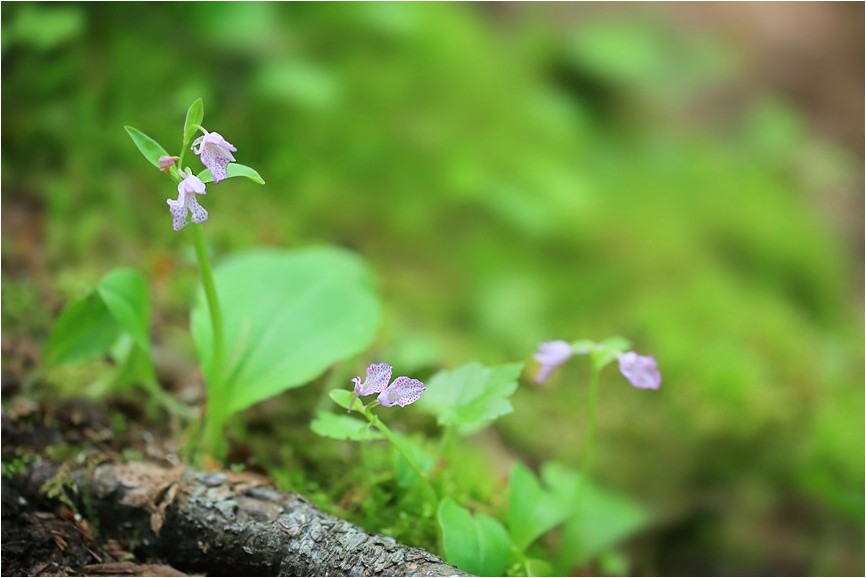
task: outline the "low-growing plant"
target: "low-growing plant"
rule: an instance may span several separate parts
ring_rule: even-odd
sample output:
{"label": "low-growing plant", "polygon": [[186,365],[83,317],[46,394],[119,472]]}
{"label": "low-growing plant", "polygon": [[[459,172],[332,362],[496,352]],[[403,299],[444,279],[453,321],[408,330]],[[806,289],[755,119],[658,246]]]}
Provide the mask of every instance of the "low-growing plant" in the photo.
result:
{"label": "low-growing plant", "polygon": [[[627,340],[615,338],[598,343],[555,341],[542,343],[534,359],[541,364],[535,382],[541,385],[556,368],[575,355],[588,354],[592,361],[582,461],[577,472],[555,462],[542,463],[539,477],[519,460],[510,467],[505,500],[492,500],[465,473],[465,441],[514,410],[510,398],[517,389],[523,363],[488,366],[475,362],[433,374],[426,383],[403,375],[392,380],[393,367],[387,363],[370,364],[364,377],[353,378],[353,388],[332,390],[329,397],[348,413],[318,412],[310,427],[320,437],[369,443],[384,439],[392,447],[391,473],[388,477],[364,476],[365,492],[375,497],[377,485],[391,480],[409,499],[402,501],[415,511],[402,513],[416,521],[421,534],[437,535],[440,550],[451,563],[478,575],[556,575],[607,553],[624,538],[647,524],[649,513],[629,499],[604,489],[590,477],[600,373],[615,360],[622,374],[638,389],[658,389],[662,380],[654,359],[630,351]],[[179,155],[171,155],[155,140],[130,125],[125,129],[143,156],[176,184],[178,197],[166,199],[173,231],[191,237],[201,281],[189,319],[207,393],[204,423],[190,442],[196,457],[226,455],[225,428],[229,418],[251,405],[313,380],[336,362],[353,357],[368,348],[378,327],[379,306],[370,272],[361,259],[341,249],[322,247],[297,250],[257,249],[223,257],[215,268],[202,229],[211,216],[198,200],[222,181],[241,176],[264,185],[257,171],[234,160],[237,148],[218,133],[203,128],[203,102],[198,98],[186,113]],[[152,356],[147,275],[124,267],[107,272],[92,292],[66,306],[46,344],[44,369],[107,356],[117,365],[110,379],[91,386],[94,392],[104,394],[133,383],[145,387],[153,401],[181,414],[189,411],[161,388]],[[416,404],[418,409],[434,418],[439,432],[431,438],[420,431],[408,436],[388,426],[379,413]],[[196,172],[184,164],[187,149],[193,151],[205,168]],[[558,540],[542,539],[557,529]],[[488,476],[483,485],[491,487],[498,483]]]}
{"label": "low-growing plant", "polygon": [[[461,487],[459,469],[465,465],[451,449],[455,440],[476,434],[513,410],[509,397],[516,391],[523,363],[487,367],[475,361],[453,370],[443,370],[431,377],[427,384],[401,376],[388,385],[393,371],[389,363],[371,363],[364,379],[354,378],[354,390],[332,390],[329,397],[340,406],[363,416],[366,422],[341,414],[320,412],[310,425],[312,430],[323,437],[367,443],[385,438],[411,470],[410,485],[422,488],[425,495],[416,519],[431,524],[431,503],[435,503],[440,546],[448,561],[468,572],[481,576],[516,575],[538,576],[563,575],[577,565],[602,556],[613,572],[624,564],[611,550],[625,538],[648,525],[650,513],[627,497],[601,487],[589,474],[593,451],[595,419],[600,374],[606,366],[616,361],[622,374],[637,389],[659,389],[662,380],[655,359],[629,351],[630,343],[623,338],[612,338],[598,343],[586,340],[572,342],[556,341],[542,343],[534,359],[541,365],[534,382],[541,385],[555,369],[575,355],[585,354],[591,357],[590,395],[582,463],[578,472],[552,461],[541,465],[541,481],[525,464],[515,461],[508,477],[507,502],[498,508],[505,511],[501,518],[491,515],[497,508],[492,505],[473,513],[454,496],[471,496],[471,489]],[[435,417],[439,430],[438,441],[411,442],[409,438],[391,430],[373,410],[377,406],[406,406],[418,401],[418,408]],[[559,538],[554,545],[540,542],[540,538],[558,528]],[[378,393],[378,397],[366,405],[363,397]],[[394,461],[394,477],[405,480]]]}
{"label": "low-growing plant", "polygon": [[[228,256],[214,269],[202,228],[211,216],[198,200],[207,194],[207,186],[240,176],[264,185],[258,171],[234,161],[237,148],[217,132],[209,132],[202,126],[204,115],[202,99],[197,99],[189,108],[183,125],[180,154],[171,156],[161,144],[138,129],[127,125],[126,131],[146,160],[176,183],[178,198],[166,200],[173,231],[190,236],[202,279],[189,320],[207,391],[205,418],[200,434],[191,441],[201,452],[221,458],[228,451],[223,432],[227,421],[242,409],[294,387],[309,383],[335,362],[353,356],[369,345],[379,324],[379,306],[369,269],[359,257],[335,247],[317,247],[298,250],[256,249]],[[174,410],[184,411],[171,397],[164,394],[155,377],[149,337],[149,307],[146,275],[129,268],[109,271],[91,294],[68,305],[58,320],[46,345],[45,369],[107,355],[119,366],[112,381],[100,389],[103,393],[131,383],[139,384]],[[196,172],[184,164],[190,149],[205,167]]]}

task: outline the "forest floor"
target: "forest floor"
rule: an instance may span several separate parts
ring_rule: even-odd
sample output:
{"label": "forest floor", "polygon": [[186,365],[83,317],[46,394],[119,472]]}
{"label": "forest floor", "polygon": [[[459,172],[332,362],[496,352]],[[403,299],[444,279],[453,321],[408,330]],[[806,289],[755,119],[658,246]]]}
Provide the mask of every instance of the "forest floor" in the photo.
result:
{"label": "forest floor", "polygon": [[[2,417],[2,575],[57,576],[79,575],[96,576],[186,576],[157,557],[143,540],[103,536],[91,517],[79,511],[80,497],[61,467],[56,475],[37,487],[23,474],[32,463],[42,460],[89,464],[146,456],[155,460],[171,460],[173,455],[170,441],[151,423],[146,431],[136,424],[142,417],[133,406],[103,408],[84,400],[71,400],[55,403],[37,403],[18,395],[4,409]],[[113,428],[111,415],[124,415],[125,432],[119,431],[117,418]]]}

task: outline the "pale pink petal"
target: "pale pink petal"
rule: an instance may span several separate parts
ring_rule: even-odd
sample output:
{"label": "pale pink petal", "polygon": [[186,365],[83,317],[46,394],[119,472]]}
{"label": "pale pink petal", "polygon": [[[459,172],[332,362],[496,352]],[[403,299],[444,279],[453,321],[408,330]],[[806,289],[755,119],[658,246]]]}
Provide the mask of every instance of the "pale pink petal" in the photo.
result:
{"label": "pale pink petal", "polygon": [[396,378],[393,383],[380,393],[377,399],[382,406],[389,407],[396,405],[403,407],[417,401],[426,390],[426,386],[421,381],[403,376]]}
{"label": "pale pink petal", "polygon": [[212,132],[200,137],[200,145],[197,149],[193,149],[196,154],[199,155],[201,162],[208,168],[212,176],[215,184],[228,177],[227,176],[227,165],[236,160],[232,153],[237,150],[236,147],[224,139],[219,133]]}
{"label": "pale pink petal", "polygon": [[574,352],[570,344],[562,339],[556,341],[544,342],[540,344],[538,352],[534,355],[533,359],[540,363],[541,366],[535,380],[536,383],[541,384],[547,379],[552,372],[571,357]]}
{"label": "pale pink petal", "polygon": [[236,152],[236,147],[227,141],[221,134],[216,132],[213,132],[208,135],[209,139],[206,139],[212,144],[228,150],[229,151]]}
{"label": "pale pink petal", "polygon": [[386,363],[380,363],[376,364],[372,364],[367,368],[366,377],[362,384],[360,377],[352,378],[355,384],[354,389],[357,395],[364,396],[383,391],[388,386],[392,373],[392,367]]}
{"label": "pale pink petal", "polygon": [[181,192],[177,200],[169,199],[167,200],[167,204],[169,205],[173,220],[172,224],[173,230],[178,231],[187,225],[187,209],[185,203],[185,193]]}
{"label": "pale pink petal", "polygon": [[191,219],[193,223],[199,224],[205,222],[208,218],[208,212],[196,201],[194,196],[190,196],[188,202],[188,208],[191,213]]}
{"label": "pale pink petal", "polygon": [[659,389],[661,382],[661,377],[656,360],[652,357],[648,356],[641,356],[631,350],[619,356],[619,367],[621,372],[633,386],[642,389]]}

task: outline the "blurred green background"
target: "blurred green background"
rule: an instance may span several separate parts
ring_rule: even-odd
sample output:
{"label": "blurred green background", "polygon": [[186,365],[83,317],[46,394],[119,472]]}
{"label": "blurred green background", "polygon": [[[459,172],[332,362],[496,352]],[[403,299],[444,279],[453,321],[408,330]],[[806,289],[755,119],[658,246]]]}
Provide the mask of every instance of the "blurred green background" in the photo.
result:
{"label": "blurred green background", "polygon": [[[344,4],[176,3],[172,4],[2,4],[2,304],[5,371],[31,364],[57,311],[114,266],[137,266],[151,278],[155,341],[194,359],[185,329],[196,269],[186,237],[172,232],[165,199],[176,193],[169,180],[145,163],[121,127],[134,124],[175,153],[186,108],[197,96],[205,100],[205,125],[238,146],[237,160],[260,170],[267,187],[236,179],[202,200],[211,214],[206,233],[217,255],[256,245],[297,247],[331,242],[360,252],[376,271],[387,314],[375,354],[410,374],[478,359],[489,364],[529,358],[540,340],[628,336],[639,352],[657,357],[665,380],[659,393],[637,392],[611,372],[602,383],[597,477],[650,505],[659,521],[631,547],[634,572],[644,574],[861,574],[864,560],[863,156],[863,5],[700,5]],[[497,440],[530,464],[553,458],[577,464],[587,366],[573,361],[544,389],[523,386],[514,397],[515,412],[496,425]]]}

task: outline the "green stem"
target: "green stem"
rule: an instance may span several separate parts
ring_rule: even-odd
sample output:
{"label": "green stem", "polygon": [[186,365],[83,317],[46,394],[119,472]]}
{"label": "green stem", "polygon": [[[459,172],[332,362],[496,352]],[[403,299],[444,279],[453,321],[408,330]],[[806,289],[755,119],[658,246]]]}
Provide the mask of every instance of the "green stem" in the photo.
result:
{"label": "green stem", "polygon": [[580,466],[580,471],[581,479],[587,478],[593,455],[596,429],[596,413],[598,394],[598,386],[600,370],[593,364],[589,387],[589,394],[587,422],[587,427],[585,437],[585,445]]}
{"label": "green stem", "polygon": [[513,550],[517,553],[517,557],[520,563],[523,567],[527,577],[531,576],[529,565],[529,559],[526,555],[525,552],[513,546]]}
{"label": "green stem", "polygon": [[[584,492],[584,488],[588,479],[594,450],[596,429],[596,412],[598,397],[598,387],[601,368],[593,361],[589,385],[589,396],[587,412],[587,425],[585,435],[585,443],[580,463],[579,476],[571,510],[582,516],[581,502]],[[561,566],[558,573],[563,574],[569,570],[569,566],[573,563],[571,551],[561,545],[555,556],[557,566]]]}
{"label": "green stem", "polygon": [[189,143],[185,142],[180,152],[178,161],[176,164],[176,168],[177,166],[178,170],[183,170],[183,163],[187,147],[188,148]]}
{"label": "green stem", "polygon": [[443,460],[455,437],[456,433],[454,426],[445,426],[440,441],[438,451],[438,460]]}
{"label": "green stem", "polygon": [[193,236],[194,246],[200,270],[201,278],[209,311],[212,329],[212,351],[210,367],[210,372],[205,371],[208,392],[203,447],[213,455],[218,455],[223,444],[221,439],[222,429],[226,418],[224,408],[226,401],[222,376],[224,348],[223,320],[217,292],[203,234],[199,225],[193,224],[191,228]]}
{"label": "green stem", "polygon": [[405,449],[402,444],[393,432],[375,415],[366,407],[363,413],[367,418],[389,441],[403,456],[412,469],[421,480],[432,497],[434,502],[434,508],[438,501],[438,495],[427,476],[415,462],[411,456]]}

